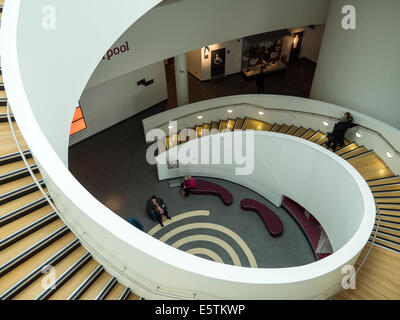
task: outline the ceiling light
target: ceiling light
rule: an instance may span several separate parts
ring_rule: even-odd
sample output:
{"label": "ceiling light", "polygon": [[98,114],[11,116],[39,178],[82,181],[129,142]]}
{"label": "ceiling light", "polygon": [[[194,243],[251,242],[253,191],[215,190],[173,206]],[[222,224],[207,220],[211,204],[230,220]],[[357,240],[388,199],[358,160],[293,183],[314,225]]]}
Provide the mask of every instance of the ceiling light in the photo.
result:
{"label": "ceiling light", "polygon": [[227,110],[228,113],[232,113],[234,111],[230,109]]}
{"label": "ceiling light", "polygon": [[168,129],[172,129],[173,127],[174,126],[170,125],[169,124]]}
{"label": "ceiling light", "polygon": [[360,138],[363,136],[357,131],[356,134],[357,137]]}
{"label": "ceiling light", "polygon": [[394,156],[389,152],[386,153],[386,154],[388,158],[392,158]]}
{"label": "ceiling light", "polygon": [[264,115],[264,112],[260,111],[257,113],[260,115]]}
{"label": "ceiling light", "polygon": [[196,117],[199,119],[203,119],[203,116],[200,115]]}
{"label": "ceiling light", "polygon": [[329,123],[327,121],[323,121],[324,126],[329,126]]}

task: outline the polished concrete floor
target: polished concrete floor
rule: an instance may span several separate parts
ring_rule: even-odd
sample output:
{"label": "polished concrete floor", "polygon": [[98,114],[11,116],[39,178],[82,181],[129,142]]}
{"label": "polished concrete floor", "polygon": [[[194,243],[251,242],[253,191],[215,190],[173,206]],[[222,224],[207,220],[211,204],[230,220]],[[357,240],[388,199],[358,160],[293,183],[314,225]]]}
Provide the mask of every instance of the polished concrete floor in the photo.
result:
{"label": "polished concrete floor", "polygon": [[[302,265],[316,261],[305,236],[295,222],[284,210],[275,207],[255,192],[241,186],[222,180],[209,179],[221,184],[233,194],[234,202],[231,207],[226,207],[219,198],[211,196],[194,196],[184,199],[180,196],[177,188],[171,188],[167,181],[158,182],[156,168],[147,163],[145,155],[147,146],[144,139],[142,119],[176,106],[176,98],[171,94],[168,100],[146,110],[71,147],[69,153],[69,169],[83,186],[101,202],[120,216],[124,218],[132,216],[140,220],[144,226],[146,232],[157,225],[146,213],[145,202],[153,194],[162,197],[167,204],[172,219],[170,224],[154,235],[159,238],[181,226],[201,222],[227,228],[239,236],[255,256],[258,267],[288,267]],[[175,235],[166,242],[172,244],[181,238],[190,239],[179,248],[186,251],[197,248],[203,248],[217,253],[225,263],[235,264],[230,251],[214,241],[209,241],[195,235],[211,236],[230,246],[237,255],[242,266],[249,266],[249,262],[243,249],[238,244],[220,230],[192,228]],[[286,72],[268,76],[265,81],[266,93],[295,95],[308,97],[315,68],[314,64],[306,60],[301,60],[291,64]],[[248,81],[239,74],[215,81],[201,82],[190,75],[190,93],[192,102],[226,95],[249,93],[253,93],[257,90],[254,81]],[[278,238],[271,237],[257,214],[241,210],[239,203],[246,196],[262,202],[274,210],[284,223],[284,233]],[[194,210],[209,210],[210,214],[205,217],[195,217],[174,222],[174,218],[185,212]],[[167,75],[169,91],[174,87],[171,66],[167,66]],[[206,255],[198,254],[203,257],[209,259]]]}

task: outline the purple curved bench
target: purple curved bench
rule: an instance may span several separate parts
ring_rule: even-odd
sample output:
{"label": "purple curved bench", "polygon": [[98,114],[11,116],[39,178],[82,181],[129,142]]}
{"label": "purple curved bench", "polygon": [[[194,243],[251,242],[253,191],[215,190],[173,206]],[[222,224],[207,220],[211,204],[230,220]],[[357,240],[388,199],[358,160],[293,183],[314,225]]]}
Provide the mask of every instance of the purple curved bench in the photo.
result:
{"label": "purple curved bench", "polygon": [[242,199],[240,203],[242,209],[249,210],[257,212],[263,221],[267,229],[272,236],[275,237],[279,236],[283,231],[283,224],[279,217],[271,210],[260,202],[250,199]]}
{"label": "purple curved bench", "polygon": [[205,195],[215,195],[219,196],[224,203],[225,205],[229,206],[231,205],[233,201],[233,197],[231,193],[227,190],[221,186],[215,183],[203,180],[197,180],[196,178],[196,188],[194,188],[190,190],[190,194]]}

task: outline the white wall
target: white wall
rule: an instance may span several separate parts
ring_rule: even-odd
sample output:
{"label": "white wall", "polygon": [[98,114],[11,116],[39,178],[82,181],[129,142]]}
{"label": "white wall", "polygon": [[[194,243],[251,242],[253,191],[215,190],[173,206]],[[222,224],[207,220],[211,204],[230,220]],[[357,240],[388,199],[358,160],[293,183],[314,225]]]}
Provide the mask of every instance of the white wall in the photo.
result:
{"label": "white wall", "polygon": [[189,72],[200,80],[202,80],[202,67],[201,50],[203,49],[197,49],[187,53],[187,66],[188,72]]}
{"label": "white wall", "polygon": [[330,0],[282,0],[278,1],[272,0],[250,0],[246,1],[238,0],[186,0],[154,8],[130,27],[116,42],[121,43],[128,40],[131,47],[132,53],[124,56],[120,59],[105,63],[101,61],[89,84],[105,81],[115,76],[149,64],[212,44],[220,43],[227,40],[240,39],[246,36],[287,28],[312,24],[322,24],[326,22]]}
{"label": "white wall", "polygon": [[319,54],[324,33],[325,25],[317,25],[312,29],[307,27],[304,34],[301,53],[301,57],[305,57],[314,62],[317,63]]}
{"label": "white wall", "polygon": [[353,0],[350,4],[355,7],[357,16],[357,30],[344,30],[340,24],[344,16],[341,12],[343,6],[350,2],[343,0],[337,0],[331,2],[331,8],[327,24],[311,93],[311,98],[344,106],[363,113],[380,120],[400,129],[400,114],[399,110],[400,94],[400,67],[399,60],[400,44],[399,37],[400,21],[399,17],[400,7],[400,1],[396,0],[375,1],[371,0]]}
{"label": "white wall", "polygon": [[[86,129],[75,134],[70,137],[70,145],[78,142],[142,111],[168,98],[164,62],[159,62],[147,67],[134,71],[98,85],[85,89],[80,99],[80,102],[87,126]],[[137,82],[142,79],[149,80],[153,79],[154,83],[146,87],[142,85],[137,87]]]}

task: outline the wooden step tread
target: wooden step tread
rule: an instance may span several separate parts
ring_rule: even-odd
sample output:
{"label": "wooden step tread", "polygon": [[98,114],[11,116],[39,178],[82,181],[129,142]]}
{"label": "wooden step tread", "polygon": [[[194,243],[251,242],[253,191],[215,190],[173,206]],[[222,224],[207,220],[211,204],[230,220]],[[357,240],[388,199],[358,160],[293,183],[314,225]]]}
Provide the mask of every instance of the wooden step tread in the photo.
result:
{"label": "wooden step tread", "polygon": [[[35,182],[31,176],[28,176],[26,177],[11,181],[0,186],[0,196],[16,190],[23,187],[33,183]],[[36,173],[35,177],[39,180],[43,179],[40,173]]]}
{"label": "wooden step tread", "polygon": [[56,241],[23,263],[16,267],[11,271],[2,277],[0,283],[0,294],[3,293],[12,286],[23,278],[32,271],[43,263],[52,256],[61,250],[76,238],[72,232],[71,232]]}
{"label": "wooden step tread", "polygon": [[381,180],[371,181],[367,182],[369,186],[377,186],[381,185],[396,184],[400,184],[400,177],[396,177],[398,176],[394,177],[389,177],[385,179]]}
{"label": "wooden step tread", "polygon": [[[29,204],[33,202],[42,198],[43,198],[43,195],[39,190],[34,192],[14,200],[8,202],[4,204],[0,205],[0,217],[1,217],[10,212],[12,212]],[[44,191],[47,192],[47,188],[44,188]]]}
{"label": "wooden step tread", "polygon": [[350,144],[345,147],[340,149],[335,152],[337,155],[341,155],[347,152],[357,149],[359,146],[359,145],[355,143],[352,143]]}
{"label": "wooden step tread", "polygon": [[117,283],[105,298],[104,300],[118,300],[122,294],[126,287],[119,283]]}
{"label": "wooden step tread", "polygon": [[104,287],[111,278],[111,275],[104,271],[96,280],[84,293],[79,299],[80,300],[94,300]]}
{"label": "wooden step tread", "polygon": [[[61,275],[87,252],[84,247],[80,246],[55,265],[54,266],[55,274],[56,278],[60,277]],[[42,286],[43,278],[48,275],[43,275],[36,280],[21,292],[12,299],[15,300],[32,300],[36,298],[40,294],[44,291],[43,284]]]}
{"label": "wooden step tread", "polygon": [[86,264],[72,277],[60,288],[48,299],[50,300],[67,300],[72,293],[81,285],[84,281],[100,264],[93,259],[92,259]]}
{"label": "wooden step tread", "polygon": [[[25,164],[23,160],[19,160],[21,161],[18,161],[3,165],[0,166],[0,177],[3,175],[16,171],[21,169],[25,169],[26,168]],[[30,158],[26,160],[30,166],[34,165],[35,163],[33,158]]]}
{"label": "wooden step tread", "polygon": [[48,205],[46,206],[26,215],[5,225],[1,227],[0,228],[0,240],[5,238],[11,235],[25,227],[31,224],[50,213],[54,210]]}
{"label": "wooden step tread", "polygon": [[347,153],[341,155],[343,159],[348,159],[355,156],[362,154],[368,151],[370,151],[365,147],[360,147],[358,148],[353,150]]}
{"label": "wooden step tread", "polygon": [[[8,122],[0,122],[0,156],[1,156],[13,153],[18,152],[18,149],[15,143],[10,127]],[[14,121],[14,129],[16,133],[17,138],[20,144],[22,149],[27,149],[27,145],[15,123]]]}
{"label": "wooden step tread", "polygon": [[368,154],[348,160],[347,160],[363,177],[366,180],[381,178],[385,178],[388,177],[393,176],[393,172],[390,169],[379,157],[376,153],[373,152]]}
{"label": "wooden step tread", "polygon": [[271,129],[272,125],[266,122],[250,118],[246,118],[242,128],[242,130],[247,130],[264,131],[268,131]]}
{"label": "wooden step tread", "polygon": [[2,265],[14,258],[40,241],[49,235],[53,232],[65,225],[61,219],[57,219],[57,220],[47,225],[22,239],[8,247],[2,250],[0,257],[0,265]]}

